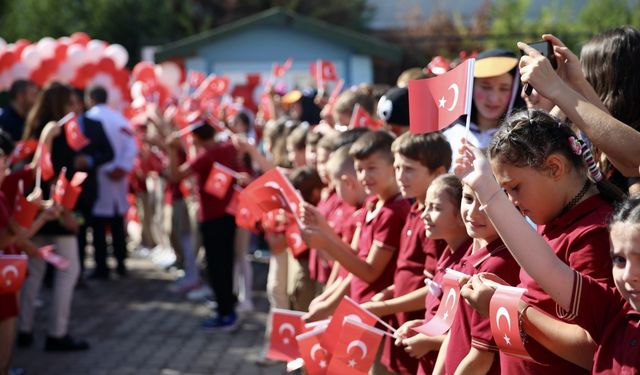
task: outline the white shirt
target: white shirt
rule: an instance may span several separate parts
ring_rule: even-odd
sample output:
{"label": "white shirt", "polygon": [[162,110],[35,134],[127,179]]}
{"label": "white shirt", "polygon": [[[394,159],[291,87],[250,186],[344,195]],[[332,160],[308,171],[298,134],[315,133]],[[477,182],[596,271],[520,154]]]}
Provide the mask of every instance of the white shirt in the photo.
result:
{"label": "white shirt", "polygon": [[122,169],[128,173],[132,169],[137,152],[137,147],[131,126],[126,118],[118,112],[113,110],[103,103],[93,107],[86,113],[86,117],[101,122],[107,137],[113,149],[114,157],[111,161],[99,166],[97,172],[97,199],[93,208],[93,215],[105,217],[112,217],[116,215],[125,215],[129,207],[127,197],[129,186],[129,180],[127,176],[117,181],[110,179],[108,174],[117,168]]}
{"label": "white shirt", "polygon": [[[445,130],[442,133],[450,144],[452,151],[452,161],[457,158],[458,151],[462,144],[462,139],[467,138],[466,124],[458,122]],[[484,151],[488,148],[493,135],[497,132],[497,128],[491,128],[483,131],[479,129],[475,123],[471,122],[468,136],[468,140],[475,146]],[[453,171],[454,166],[452,162],[451,171]]]}

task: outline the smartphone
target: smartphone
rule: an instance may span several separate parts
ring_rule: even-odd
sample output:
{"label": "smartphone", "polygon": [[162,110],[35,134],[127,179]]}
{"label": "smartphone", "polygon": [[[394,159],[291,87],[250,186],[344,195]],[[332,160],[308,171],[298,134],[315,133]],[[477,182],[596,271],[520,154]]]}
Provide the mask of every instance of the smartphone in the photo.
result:
{"label": "smartphone", "polygon": [[[553,49],[551,42],[543,40],[544,41],[540,41],[529,43],[527,43],[528,45],[539,52],[548,59],[552,66],[554,70],[557,69],[557,61]],[[527,96],[531,95],[533,88],[530,84],[525,84],[525,93]],[[521,51],[521,55],[525,55],[524,51]]]}

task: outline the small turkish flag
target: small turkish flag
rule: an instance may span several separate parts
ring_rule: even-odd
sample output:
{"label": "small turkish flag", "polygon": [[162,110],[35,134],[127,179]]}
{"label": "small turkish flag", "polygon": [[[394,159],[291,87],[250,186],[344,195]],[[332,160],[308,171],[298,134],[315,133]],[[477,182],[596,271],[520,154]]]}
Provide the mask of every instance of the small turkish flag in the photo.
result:
{"label": "small turkish flag", "polygon": [[256,225],[260,219],[260,216],[258,216],[259,209],[255,207],[254,203],[252,202],[251,197],[246,194],[245,195],[246,189],[238,194],[236,212],[235,217],[236,225],[254,232],[256,232]]}
{"label": "small turkish flag", "polygon": [[320,339],[326,330],[326,326],[322,326],[311,330],[297,336],[296,337],[301,358],[304,360],[304,365],[307,375],[322,375],[326,374],[329,363],[331,359],[331,353],[322,346]]}
{"label": "small turkish flag", "polygon": [[227,91],[230,85],[230,81],[228,77],[211,75],[205,79],[196,91],[194,97],[198,99],[205,99],[211,97],[215,97],[224,95]]}
{"label": "small turkish flag", "polygon": [[55,267],[59,269],[64,270],[68,268],[70,264],[69,260],[54,252],[56,246],[52,245],[48,245],[38,249],[38,256],[42,258],[47,262],[51,264]]}
{"label": "small turkish flag", "polygon": [[460,289],[458,280],[466,274],[449,269],[447,269],[442,281],[441,287],[443,292],[441,296],[441,301],[435,316],[426,323],[413,329],[418,332],[432,337],[439,336],[447,332],[451,326],[457,310],[459,302],[459,293]]}
{"label": "small turkish flag", "polygon": [[326,60],[317,60],[311,64],[310,71],[311,75],[315,78],[318,84],[322,86],[324,82],[329,81],[338,81],[337,71],[334,63],[330,61]]}
{"label": "small turkish flag", "polygon": [[41,176],[43,181],[47,181],[55,175],[54,168],[52,163],[50,150],[48,148],[45,144],[40,144],[41,149],[40,158],[37,164],[41,171]]}
{"label": "small turkish flag", "polygon": [[213,166],[205,183],[204,187],[204,191],[220,199],[224,199],[226,196],[232,184],[234,183],[237,172],[217,162],[214,162]]}
{"label": "small turkish flag", "polygon": [[242,191],[241,187],[237,185],[233,185],[231,198],[228,204],[225,208],[225,212],[229,214],[230,215],[234,216],[237,214],[238,210],[239,195]]}
{"label": "small turkish flag", "polygon": [[284,361],[290,361],[299,357],[299,353],[296,336],[302,333],[302,329],[303,323],[301,318],[304,312],[273,308],[272,310],[271,329],[270,344],[266,357],[270,359]]}
{"label": "small turkish flag", "polygon": [[496,289],[490,303],[490,321],[493,337],[501,352],[524,359],[531,359],[527,351],[520,335],[518,305],[522,295],[526,289],[500,285]]}
{"label": "small turkish flag", "polygon": [[65,132],[66,140],[70,148],[74,150],[74,151],[78,151],[87,146],[90,142],[88,138],[81,131],[77,116],[74,113],[66,122],[64,125],[65,127]]}
{"label": "small turkish flag", "polygon": [[0,255],[0,294],[9,293],[15,293],[20,290],[24,281],[26,275],[28,260],[28,256],[20,254],[22,255]]}
{"label": "small turkish flag", "polygon": [[345,319],[328,368],[328,373],[332,374],[349,375],[367,375],[374,362],[380,343],[385,332],[373,327],[350,318]]}
{"label": "small turkish flag", "polygon": [[13,216],[17,223],[24,228],[30,228],[37,214],[39,209],[38,205],[28,201],[24,195],[23,187],[23,183],[21,180],[19,184]]}
{"label": "small turkish flag", "polygon": [[434,132],[446,128],[456,121],[462,115],[470,115],[472,101],[473,85],[474,59],[468,59],[457,67],[441,75],[431,78],[408,81],[410,119],[410,129],[412,133],[417,134]]}
{"label": "small turkish flag", "polygon": [[350,121],[349,128],[367,128],[371,130],[378,130],[381,128],[382,122],[373,118],[367,111],[358,104],[356,104],[353,111]]}
{"label": "small turkish flag", "polygon": [[289,180],[278,168],[274,168],[265,173],[250,184],[245,189],[245,191],[250,191],[261,186],[266,186],[281,190],[287,202],[289,210],[297,216],[299,206],[300,206],[303,201],[301,197],[294,187],[291,184]]}
{"label": "small turkish flag", "polygon": [[293,58],[289,58],[281,65],[277,63],[274,63],[272,71],[272,75],[274,78],[278,78],[283,76],[291,67],[293,63]]}
{"label": "small turkish flag", "polygon": [[335,349],[336,343],[335,339],[340,336],[340,333],[342,329],[345,318],[349,318],[371,326],[375,325],[377,321],[377,317],[368,311],[362,308],[354,300],[347,296],[345,296],[336,309],[327,328],[326,333],[323,337],[327,339],[324,340],[323,346],[333,353],[335,353]]}
{"label": "small turkish flag", "polygon": [[191,89],[195,89],[199,87],[202,83],[205,80],[206,76],[203,72],[192,70],[193,71],[189,71],[188,80],[188,84]]}
{"label": "small turkish flag", "polygon": [[13,164],[23,160],[34,154],[38,145],[38,141],[34,139],[30,139],[26,140],[17,142],[13,151],[9,159],[9,164]]}
{"label": "small turkish flag", "polygon": [[265,92],[264,92],[260,94],[259,109],[262,114],[262,118],[265,120],[269,120],[273,119],[273,115],[271,107],[271,101],[270,94]]}
{"label": "small turkish flag", "polygon": [[68,210],[73,210],[82,191],[82,184],[86,179],[88,175],[84,172],[75,172],[70,183],[65,176],[65,171],[64,167],[60,174],[54,190],[53,200],[59,203]]}
{"label": "small turkish flag", "polygon": [[273,210],[263,213],[261,221],[263,230],[270,232],[278,233],[282,233],[286,231],[288,226],[291,221],[288,216],[289,215],[286,210],[281,208],[279,209]]}
{"label": "small turkish flag", "polygon": [[255,213],[261,218],[262,218],[264,214],[273,210],[282,209],[287,209],[287,203],[280,189],[275,188],[271,186],[261,186],[250,191],[251,197],[254,201],[255,206],[260,210]]}
{"label": "small turkish flag", "polygon": [[285,232],[287,244],[293,256],[296,258],[306,251],[308,248],[306,244],[302,239],[301,232],[299,226],[294,222],[288,226]]}

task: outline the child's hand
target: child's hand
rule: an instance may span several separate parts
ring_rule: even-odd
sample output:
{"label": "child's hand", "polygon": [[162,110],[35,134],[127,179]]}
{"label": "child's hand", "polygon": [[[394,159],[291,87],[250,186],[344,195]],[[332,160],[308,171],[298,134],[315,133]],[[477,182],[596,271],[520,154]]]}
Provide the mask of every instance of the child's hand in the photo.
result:
{"label": "child's hand", "polygon": [[237,184],[241,186],[247,186],[252,180],[251,176],[248,173],[244,172],[239,172],[241,173],[237,173],[236,178]]}
{"label": "child's hand", "polygon": [[424,323],[424,319],[419,319],[415,320],[412,320],[405,323],[399,328],[397,329],[396,334],[395,346],[403,346],[402,340],[406,339],[413,336],[417,334],[412,328],[420,326]]}
{"label": "child's hand", "polygon": [[486,194],[489,196],[500,188],[495,179],[488,160],[479,149],[468,143],[464,138],[462,144],[458,152],[455,162],[454,172],[464,183],[468,185],[478,194]]}
{"label": "child's hand", "polygon": [[495,275],[487,273],[473,275],[469,280],[460,290],[460,294],[472,308],[474,308],[482,317],[489,317],[489,307],[491,299],[495,291],[497,284],[502,284],[507,285],[507,283]]}
{"label": "child's hand", "polygon": [[435,349],[431,338],[425,335],[421,334],[417,334],[413,336],[402,340],[402,344],[405,346],[404,350],[413,358],[419,359],[425,355],[429,352]]}
{"label": "child's hand", "polygon": [[317,226],[304,225],[306,226],[301,230],[301,235],[303,240],[308,247],[312,248],[321,249],[325,249],[329,246],[327,233]]}
{"label": "child's hand", "polygon": [[48,221],[54,220],[56,219],[62,214],[63,210],[62,206],[54,202],[54,203],[50,205],[42,211],[41,216],[43,220]]}
{"label": "child's hand", "polygon": [[181,139],[178,133],[176,132],[173,133],[167,137],[166,142],[168,146],[175,148],[179,148],[182,146],[181,141]]}
{"label": "child's hand", "polygon": [[306,322],[312,322],[327,319],[332,313],[330,306],[326,301],[322,301],[310,306],[309,310],[306,314],[301,317]]}
{"label": "child's hand", "polygon": [[322,230],[325,230],[325,228],[330,227],[324,216],[320,212],[317,208],[307,202],[303,202],[299,208],[299,215],[302,222],[305,226],[314,226],[318,227]]}

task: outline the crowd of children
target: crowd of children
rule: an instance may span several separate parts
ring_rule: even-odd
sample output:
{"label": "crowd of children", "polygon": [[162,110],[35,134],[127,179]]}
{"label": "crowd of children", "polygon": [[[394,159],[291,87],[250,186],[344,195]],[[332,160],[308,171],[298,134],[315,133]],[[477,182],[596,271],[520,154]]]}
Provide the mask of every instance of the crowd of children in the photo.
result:
{"label": "crowd of children", "polygon": [[[359,86],[345,90],[333,101],[322,91],[267,92],[269,107],[255,114],[242,108],[218,120],[207,117],[176,132],[176,116],[151,107],[145,122],[136,127],[140,147],[139,164],[143,173],[152,172],[154,185],[138,169],[130,179],[142,178],[137,191],[142,222],[153,220],[152,204],[144,203],[155,189],[165,189],[170,208],[167,238],[185,272],[176,289],[185,293],[201,286],[197,259],[199,243],[204,249],[206,280],[217,301],[214,315],[202,323],[203,328],[233,332],[241,321],[238,310],[251,310],[252,277],[245,255],[260,240],[270,249],[267,293],[271,308],[301,311],[306,324],[330,319],[346,295],[394,330],[384,337],[369,372],[373,374],[448,374],[637,373],[640,366],[640,251],[640,201],[636,195],[640,161],[640,113],[634,103],[640,98],[640,86],[617,71],[640,63],[640,30],[624,26],[598,35],[584,46],[580,59],[551,34],[542,37],[552,45],[558,67],[526,44],[517,44],[524,54],[520,60],[507,50],[488,50],[476,56],[470,124],[457,123],[442,132],[410,134],[407,80],[428,78],[445,72],[429,68],[408,70],[393,88]],[[68,245],[77,230],[72,211],[49,201],[49,184],[39,185],[42,148],[51,150],[54,172],[83,170],[56,122],[69,110],[64,107],[28,127],[24,134],[40,143],[32,162],[0,176],[0,241],[5,254],[25,252],[33,259],[22,293],[20,331],[32,331],[33,307],[45,269],[36,247],[52,243],[73,266],[56,271],[55,304],[47,345],[52,351],[73,339],[67,333],[72,291],[80,271],[76,245]],[[251,203],[238,199],[235,189],[251,188],[253,180],[273,170],[283,171],[303,202],[295,210],[286,204],[253,221],[242,216]],[[500,350],[492,328],[490,301],[501,284],[524,288],[516,322],[530,359],[514,356]],[[461,299],[448,327],[439,335],[429,335],[419,328],[440,316],[444,280],[451,270],[467,275],[459,279]],[[7,373],[18,313],[17,292],[0,294],[0,374]],[[13,214],[15,197],[24,198],[20,189],[31,192],[28,201],[38,205],[39,216],[28,229],[19,227]],[[213,195],[210,174],[216,164],[230,170],[236,186]],[[0,167],[6,171],[14,143],[0,131]],[[378,117],[368,128],[354,126],[353,116],[358,107]],[[192,213],[197,212],[198,236],[192,237]],[[297,229],[304,246],[291,241],[292,227]],[[72,349],[86,349],[89,344],[72,340]],[[535,88],[527,95],[521,84]]]}

